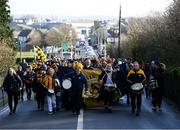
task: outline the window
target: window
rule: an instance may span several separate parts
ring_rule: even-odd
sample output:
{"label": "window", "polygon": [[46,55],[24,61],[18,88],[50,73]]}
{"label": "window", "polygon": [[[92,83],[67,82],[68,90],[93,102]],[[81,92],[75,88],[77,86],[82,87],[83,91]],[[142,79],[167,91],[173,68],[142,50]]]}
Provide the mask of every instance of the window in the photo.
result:
{"label": "window", "polygon": [[87,33],[87,31],[85,30],[81,30],[81,34],[86,35]]}

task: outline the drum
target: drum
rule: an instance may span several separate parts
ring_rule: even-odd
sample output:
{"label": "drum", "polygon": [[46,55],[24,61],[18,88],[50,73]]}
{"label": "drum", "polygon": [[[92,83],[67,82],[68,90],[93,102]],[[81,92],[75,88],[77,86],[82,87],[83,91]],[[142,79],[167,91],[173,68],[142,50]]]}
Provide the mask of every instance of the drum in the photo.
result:
{"label": "drum", "polygon": [[115,91],[116,87],[116,84],[104,84],[104,90],[109,91]]}
{"label": "drum", "polygon": [[136,83],[132,85],[131,88],[133,91],[133,92],[138,93],[142,91],[144,87],[142,83]]}
{"label": "drum", "polygon": [[48,96],[50,96],[54,95],[54,90],[52,89],[48,89]]}
{"label": "drum", "polygon": [[59,87],[60,85],[59,79],[56,78],[55,81],[55,87]]}
{"label": "drum", "polygon": [[157,80],[149,80],[148,85],[149,90],[153,90],[159,87],[158,86]]}
{"label": "drum", "polygon": [[70,89],[72,85],[71,81],[69,79],[65,79],[64,81],[63,79],[62,85],[64,89]]}
{"label": "drum", "polygon": [[48,89],[48,92],[52,94],[54,93],[54,90],[52,89]]}

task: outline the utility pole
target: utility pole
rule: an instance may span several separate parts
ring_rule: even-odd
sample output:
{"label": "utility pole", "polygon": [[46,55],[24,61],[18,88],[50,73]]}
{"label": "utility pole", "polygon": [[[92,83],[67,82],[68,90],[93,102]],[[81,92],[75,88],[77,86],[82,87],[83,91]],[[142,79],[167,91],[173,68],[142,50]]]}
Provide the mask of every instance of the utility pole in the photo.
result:
{"label": "utility pole", "polygon": [[118,40],[118,56],[122,55],[121,54],[120,50],[121,52],[120,48],[121,40],[121,5],[120,3],[119,16],[119,33],[118,37],[119,35]]}
{"label": "utility pole", "polygon": [[23,42],[19,41],[19,45],[20,49],[19,47],[20,51],[20,61],[22,64],[22,43]]}

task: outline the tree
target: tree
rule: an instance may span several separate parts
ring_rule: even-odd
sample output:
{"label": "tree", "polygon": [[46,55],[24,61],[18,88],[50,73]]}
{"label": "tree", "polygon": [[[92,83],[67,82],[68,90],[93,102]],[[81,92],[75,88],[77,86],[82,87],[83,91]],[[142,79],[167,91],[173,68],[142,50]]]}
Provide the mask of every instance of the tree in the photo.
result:
{"label": "tree", "polygon": [[28,44],[32,45],[41,46],[45,46],[44,43],[44,34],[39,30],[34,30],[32,31],[31,32],[29,36],[28,43]]}
{"label": "tree", "polygon": [[15,39],[14,41],[13,37],[13,33],[11,29],[10,28],[11,17],[10,16],[10,8],[8,4],[7,5],[8,1],[9,0],[0,0],[0,41],[4,43],[4,42],[14,49],[16,49]]}
{"label": "tree", "polygon": [[9,1],[7,0],[0,0],[0,6],[1,4],[0,9],[0,40],[7,38],[13,37],[12,36],[12,31],[9,26],[10,20],[11,22],[10,12],[10,8],[7,3]]}
{"label": "tree", "polygon": [[71,45],[75,43],[76,38],[76,34],[74,29],[71,26],[67,25],[62,25],[58,27],[55,27],[49,30],[45,36],[45,41],[47,45],[61,46],[60,45],[62,44],[60,43],[67,42],[68,44],[72,44]]}

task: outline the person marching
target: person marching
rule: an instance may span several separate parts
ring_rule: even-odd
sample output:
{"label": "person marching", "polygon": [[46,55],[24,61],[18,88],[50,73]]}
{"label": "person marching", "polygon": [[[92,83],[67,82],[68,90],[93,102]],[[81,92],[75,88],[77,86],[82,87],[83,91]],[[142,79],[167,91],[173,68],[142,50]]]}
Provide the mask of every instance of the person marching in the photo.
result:
{"label": "person marching", "polygon": [[56,104],[55,89],[54,91],[55,87],[54,89],[55,85],[55,82],[53,77],[55,72],[54,69],[50,68],[47,70],[47,73],[43,81],[44,84],[47,89],[48,93],[47,95],[48,107],[48,114],[50,114],[50,115],[54,113],[52,112],[56,110]]}
{"label": "person marching", "polygon": [[112,67],[113,66],[109,63],[108,65],[107,63],[105,70],[103,71],[102,72],[100,76],[99,77],[98,81],[102,80],[102,83],[101,92],[103,96],[102,98],[104,99],[105,111],[106,112],[112,113],[112,109],[113,99],[114,92],[116,88],[116,87],[114,83],[114,77],[115,79]]}
{"label": "person marching", "polygon": [[[12,115],[12,113],[16,113],[17,103],[18,105],[18,99],[20,91],[20,89],[22,86],[22,82],[20,77],[16,74],[14,69],[12,68],[11,67],[8,71],[8,72],[7,76],[6,76],[2,86],[5,91],[7,92],[8,98],[8,102],[9,108],[10,110],[9,115]],[[13,106],[14,103],[14,108]]]}
{"label": "person marching", "polygon": [[28,65],[25,72],[24,73],[24,78],[26,90],[27,95],[27,99],[30,100],[31,100],[31,96],[33,84],[34,78],[34,73],[31,65]]}
{"label": "person marching", "polygon": [[44,110],[45,98],[47,94],[47,89],[44,87],[43,82],[44,76],[45,78],[46,71],[41,67],[42,68],[38,68],[36,71],[35,77],[34,79],[34,83],[35,83],[33,87],[34,95],[37,102],[38,107],[38,111],[39,110],[43,111]]}
{"label": "person marching", "polygon": [[[127,76],[127,80],[129,84],[130,82],[130,85],[135,85],[137,83],[143,83],[146,79],[146,77],[143,70],[141,70],[138,62],[136,60],[133,64],[133,69],[129,71],[128,75]],[[142,89],[141,89],[137,91],[136,91],[131,88],[131,97],[132,113],[135,114],[137,115],[135,116],[139,116],[141,108],[142,97],[141,92],[142,94]]]}
{"label": "person marching", "polygon": [[21,66],[18,66],[18,69],[16,73],[18,74],[22,81],[22,87],[20,91],[20,97],[21,101],[24,101],[24,97],[23,99],[24,93],[24,79],[23,75],[24,73]]}
{"label": "person marching", "polygon": [[54,76],[53,75],[55,83],[54,84],[55,93],[56,99],[56,111],[59,111],[60,109],[61,95],[62,91],[61,93],[61,88],[60,83],[61,77],[59,75],[59,70],[57,65],[55,64],[52,66],[55,71]]}
{"label": "person marching", "polygon": [[166,67],[165,64],[157,62],[155,62],[155,66],[153,71],[152,69],[152,72],[151,79],[155,80],[156,84],[155,83],[155,88],[153,89],[151,89],[152,95],[152,105],[153,105],[152,109],[155,113],[158,109],[158,111],[162,111],[161,104],[162,106],[162,102],[164,87],[164,76]]}
{"label": "person marching", "polygon": [[65,76],[64,79],[70,78],[72,84],[71,91],[71,100],[72,110],[73,114],[79,115],[80,113],[80,108],[81,110],[83,100],[82,95],[82,94],[84,87],[86,92],[88,87],[87,84],[87,80],[85,76],[81,71],[83,69],[83,65],[81,63],[77,63],[76,65],[75,63],[74,69],[75,67],[75,71]]}

